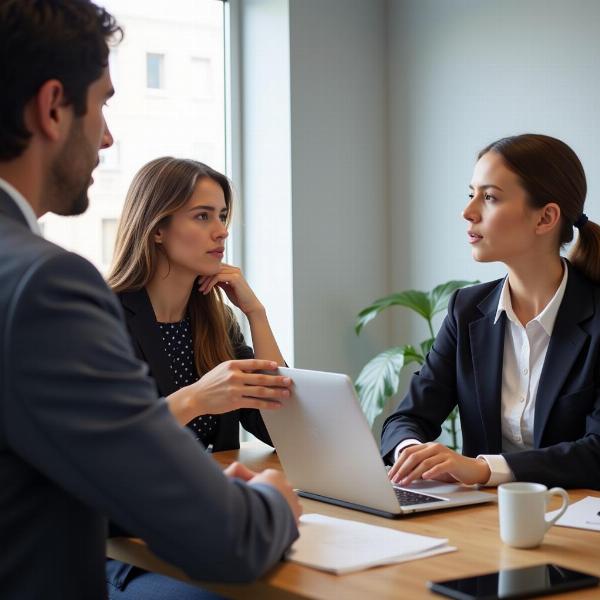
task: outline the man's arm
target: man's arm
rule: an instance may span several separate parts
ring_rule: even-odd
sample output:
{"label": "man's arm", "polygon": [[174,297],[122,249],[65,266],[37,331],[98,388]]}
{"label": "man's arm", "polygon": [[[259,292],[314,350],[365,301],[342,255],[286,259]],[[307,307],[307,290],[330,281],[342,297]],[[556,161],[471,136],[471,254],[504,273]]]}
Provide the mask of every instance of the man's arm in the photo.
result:
{"label": "man's arm", "polygon": [[8,441],[14,451],[54,482],[133,533],[143,538],[158,555],[184,569],[193,578],[224,581],[246,581],[257,577],[275,564],[298,535],[294,517],[282,495],[271,485],[248,485],[238,480],[229,481],[188,431],[180,427],[171,415],[164,399],[157,399],[154,382],[146,375],[146,366],[135,358],[117,301],[94,268],[85,260],[73,254],[59,254],[36,263],[22,280],[9,309],[7,332],[3,341],[6,369],[5,423]]}

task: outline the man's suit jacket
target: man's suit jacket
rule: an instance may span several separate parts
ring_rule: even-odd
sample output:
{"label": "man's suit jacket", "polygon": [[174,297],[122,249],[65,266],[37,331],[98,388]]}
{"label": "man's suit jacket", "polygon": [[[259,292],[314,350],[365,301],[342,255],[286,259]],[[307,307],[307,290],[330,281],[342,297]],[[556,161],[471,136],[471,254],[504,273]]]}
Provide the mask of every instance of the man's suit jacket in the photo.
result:
{"label": "man's suit jacket", "polygon": [[257,577],[274,564],[298,535],[293,516],[282,496],[273,487],[228,480],[190,432],[178,425],[147,373],[147,367],[135,357],[119,303],[95,268],[87,261],[33,234],[12,199],[0,190],[0,542],[0,590],[3,598],[28,599],[93,600],[106,598],[105,568],[106,517],[144,539],[155,553],[199,579],[243,582]]}
{"label": "man's suit jacket", "polygon": [[[147,291],[143,287],[140,291],[122,292],[118,296],[124,309],[126,323],[132,339],[136,355],[148,364],[150,374],[155,380],[159,395],[166,397],[177,390],[162,344],[160,333],[156,325],[156,319]],[[271,440],[259,411],[255,409],[241,409],[217,416],[218,428],[212,451],[230,450],[239,448],[239,427],[240,421],[244,428],[266,443],[272,445]],[[235,355],[238,359],[254,358],[253,349],[246,345],[240,330],[232,336]]]}
{"label": "man's suit jacket", "polygon": [[[413,376],[408,393],[395,412],[385,421],[382,436],[382,454],[387,462],[393,462],[393,450],[401,440],[412,438],[425,442],[436,439],[441,431],[441,424],[455,405],[459,407],[463,438],[463,455],[501,454],[501,394],[503,354],[506,314],[494,324],[502,284],[501,280],[459,290],[450,300],[447,315],[423,367]],[[600,488],[600,289],[569,264],[567,288],[558,312],[545,360],[537,393],[534,420],[534,449],[503,454],[517,480],[541,482],[549,486]]]}

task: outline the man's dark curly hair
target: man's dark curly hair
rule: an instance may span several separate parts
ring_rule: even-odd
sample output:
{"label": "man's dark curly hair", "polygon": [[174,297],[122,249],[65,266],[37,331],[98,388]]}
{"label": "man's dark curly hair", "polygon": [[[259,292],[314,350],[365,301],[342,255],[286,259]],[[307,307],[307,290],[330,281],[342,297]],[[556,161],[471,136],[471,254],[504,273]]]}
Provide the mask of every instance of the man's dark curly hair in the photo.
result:
{"label": "man's dark curly hair", "polygon": [[63,84],[67,101],[74,106],[75,116],[85,115],[87,92],[90,84],[99,78],[108,63],[108,42],[114,38],[122,39],[123,32],[112,15],[89,0],[0,0],[0,161],[5,161],[18,157],[25,149],[32,134],[27,128],[24,121],[24,108],[47,80],[57,79]]}

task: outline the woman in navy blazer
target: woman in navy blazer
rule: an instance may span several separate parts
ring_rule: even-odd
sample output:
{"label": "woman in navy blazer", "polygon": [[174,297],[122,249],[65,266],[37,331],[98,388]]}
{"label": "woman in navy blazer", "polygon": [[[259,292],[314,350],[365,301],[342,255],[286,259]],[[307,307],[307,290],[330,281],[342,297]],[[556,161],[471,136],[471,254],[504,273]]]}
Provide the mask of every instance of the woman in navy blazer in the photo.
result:
{"label": "woman in navy blazer", "polygon": [[[407,396],[384,424],[382,436],[382,456],[392,466],[389,479],[404,486],[418,478],[492,485],[514,480],[536,481],[551,486],[600,488],[600,228],[582,213],[587,187],[583,167],[574,152],[564,143],[549,136],[526,134],[497,140],[482,150],[474,170],[468,202],[463,212],[475,261],[502,261],[509,271],[504,279],[460,290],[449,300],[448,313],[421,370],[413,376]],[[442,422],[458,404],[463,436],[463,456],[434,441],[440,434]],[[580,232],[568,261],[560,256],[561,247],[572,240],[574,227]]]}
{"label": "woman in navy blazer", "polygon": [[[181,425],[186,425],[199,442],[215,451],[239,448],[239,424],[269,445],[271,441],[258,409],[277,409],[282,399],[289,396],[290,379],[262,372],[285,364],[271,330],[264,308],[238,269],[222,262],[232,209],[232,191],[227,177],[196,161],[163,157],[150,162],[136,174],[128,192],[118,230],[114,261],[108,282],[121,300],[135,352],[147,364],[161,395],[168,398],[169,408]],[[106,566],[110,600],[147,600],[163,598],[195,599],[215,597],[198,588],[109,559]],[[222,290],[248,319],[255,350],[247,346],[231,309],[223,303]],[[254,474],[235,464],[231,475],[247,479]],[[191,384],[198,392],[193,402],[185,394]]]}

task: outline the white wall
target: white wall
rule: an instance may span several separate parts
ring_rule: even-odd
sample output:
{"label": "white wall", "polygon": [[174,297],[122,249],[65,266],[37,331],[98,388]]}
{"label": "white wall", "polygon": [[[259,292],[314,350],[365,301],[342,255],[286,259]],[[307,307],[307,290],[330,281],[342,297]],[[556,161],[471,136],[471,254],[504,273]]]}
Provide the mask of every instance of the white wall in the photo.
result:
{"label": "white wall", "polygon": [[388,290],[388,238],[387,225],[388,203],[386,147],[387,133],[387,75],[385,2],[378,0],[291,0],[290,8],[291,112],[295,344],[296,366],[346,372],[355,377],[364,363],[387,344],[387,329],[384,317],[370,325],[358,339],[354,333],[353,322],[359,310]]}
{"label": "white wall", "polygon": [[368,327],[359,339],[353,332],[354,317],[362,307],[388,291],[388,204],[386,147],[387,121],[386,5],[384,0],[244,0],[240,5],[242,40],[242,132],[244,143],[243,195],[246,275],[269,310],[274,330],[289,359],[293,328],[293,362],[296,367],[346,372],[355,377],[365,362],[388,344],[386,317]]}
{"label": "white wall", "polygon": [[[478,150],[499,137],[527,132],[539,132],[559,137],[571,145],[581,158],[588,177],[589,189],[586,211],[591,219],[600,220],[599,176],[600,138],[600,35],[600,3],[594,0],[511,0],[493,1],[471,0],[389,0],[390,72],[390,168],[391,218],[395,234],[391,236],[392,286],[395,290],[413,287],[425,289],[451,278],[493,279],[505,273],[499,264],[480,265],[472,261],[465,234],[465,223],[460,216]],[[397,340],[421,339],[425,332],[399,311],[394,321]]]}

